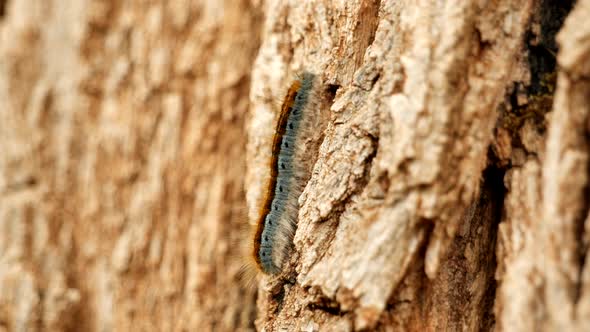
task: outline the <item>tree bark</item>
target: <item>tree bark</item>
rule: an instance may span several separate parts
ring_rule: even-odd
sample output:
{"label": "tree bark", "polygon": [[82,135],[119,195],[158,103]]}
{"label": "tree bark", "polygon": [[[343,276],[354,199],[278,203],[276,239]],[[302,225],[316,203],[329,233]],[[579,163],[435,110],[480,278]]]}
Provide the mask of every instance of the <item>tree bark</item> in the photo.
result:
{"label": "tree bark", "polygon": [[[590,0],[568,1],[533,0],[463,1],[230,1],[0,0],[0,329],[7,331],[232,331],[236,330],[293,331],[443,331],[584,331],[590,324],[590,269],[585,263],[590,241],[589,154],[590,144]],[[310,175],[299,201],[298,223],[289,258],[279,276],[258,275],[252,288],[240,280],[246,225],[256,219],[280,104],[287,87],[303,70],[316,73],[319,123],[309,139]]]}
{"label": "tree bark", "polygon": [[245,205],[242,175],[245,168],[245,120],[248,108],[249,73],[259,45],[261,16],[259,6],[248,1],[206,2],[178,1],[147,2],[135,1],[8,1],[2,23],[0,94],[1,171],[0,184],[0,255],[0,325],[9,331],[113,331],[232,330],[251,327],[254,313],[254,292],[236,284],[238,264],[230,264],[238,254],[234,244]]}

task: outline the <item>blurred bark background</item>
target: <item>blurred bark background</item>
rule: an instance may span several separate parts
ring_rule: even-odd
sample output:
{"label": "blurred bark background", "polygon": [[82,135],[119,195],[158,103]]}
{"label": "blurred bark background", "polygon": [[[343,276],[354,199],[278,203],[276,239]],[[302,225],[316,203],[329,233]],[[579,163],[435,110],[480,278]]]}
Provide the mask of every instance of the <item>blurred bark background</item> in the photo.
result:
{"label": "blurred bark background", "polygon": [[[351,331],[356,330],[409,331],[585,331],[590,324],[590,267],[585,263],[590,241],[590,116],[590,0],[409,1],[364,0],[342,1],[232,1],[0,0],[0,331]],[[281,276],[259,278],[254,289],[239,281],[242,232],[255,208],[266,167],[278,104],[295,73],[306,69],[319,75],[324,125],[312,175],[300,200],[299,222],[292,256]]]}

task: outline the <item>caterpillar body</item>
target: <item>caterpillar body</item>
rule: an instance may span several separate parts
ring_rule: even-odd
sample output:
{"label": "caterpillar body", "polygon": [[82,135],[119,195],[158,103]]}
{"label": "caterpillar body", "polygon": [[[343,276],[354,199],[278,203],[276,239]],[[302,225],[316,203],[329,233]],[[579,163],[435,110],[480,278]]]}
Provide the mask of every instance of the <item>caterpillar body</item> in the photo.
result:
{"label": "caterpillar body", "polygon": [[305,144],[313,125],[313,113],[308,108],[313,106],[313,90],[315,75],[306,71],[296,80],[290,86],[281,107],[279,116],[272,142],[272,152],[269,164],[270,179],[262,194],[262,199],[259,212],[255,224],[252,253],[256,265],[264,274],[276,274],[280,272],[283,264],[288,256],[292,245],[292,241],[297,225],[297,219],[299,207],[298,199],[303,189],[308,171],[308,163],[306,159],[305,149],[300,147]]}

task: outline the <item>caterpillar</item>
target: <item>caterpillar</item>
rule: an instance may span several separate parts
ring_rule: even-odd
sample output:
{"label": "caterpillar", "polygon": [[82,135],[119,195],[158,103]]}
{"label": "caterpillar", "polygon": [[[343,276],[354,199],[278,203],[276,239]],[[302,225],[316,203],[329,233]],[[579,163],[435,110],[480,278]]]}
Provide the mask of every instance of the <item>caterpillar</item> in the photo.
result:
{"label": "caterpillar", "polygon": [[283,101],[272,141],[271,157],[268,165],[270,174],[270,179],[262,194],[262,199],[257,219],[254,224],[254,233],[252,241],[252,254],[256,267],[266,274],[278,274],[291,249],[293,237],[296,229],[299,206],[298,199],[303,189],[309,169],[305,148],[300,148],[305,144],[313,125],[315,112],[309,108],[315,105],[313,96],[315,75],[305,71],[301,76],[291,84]]}

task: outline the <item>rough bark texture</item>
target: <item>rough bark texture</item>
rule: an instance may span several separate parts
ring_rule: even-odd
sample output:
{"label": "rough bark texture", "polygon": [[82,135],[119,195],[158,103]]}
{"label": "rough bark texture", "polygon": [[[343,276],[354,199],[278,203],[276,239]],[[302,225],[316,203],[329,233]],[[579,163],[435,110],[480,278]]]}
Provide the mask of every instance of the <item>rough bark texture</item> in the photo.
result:
{"label": "rough bark texture", "polygon": [[[543,0],[453,1],[320,0],[308,1],[230,1],[0,0],[0,331],[231,331],[235,330],[296,331],[410,330],[415,331],[585,331],[590,324],[590,266],[585,263],[590,241],[590,0],[572,2]],[[321,121],[311,140],[317,147],[311,176],[300,199],[299,221],[289,261],[279,276],[259,276],[253,288],[239,281],[245,224],[254,219],[265,178],[278,105],[295,73],[305,70],[318,74]]]}
{"label": "rough bark texture", "polygon": [[59,330],[86,331],[112,331],[231,330],[253,326],[254,292],[237,286],[238,265],[230,263],[238,253],[233,244],[245,205],[242,176],[245,168],[245,116],[248,110],[249,74],[259,43],[261,13],[257,5],[246,1],[209,2],[173,1],[152,2],[130,1],[20,1],[8,1],[1,24],[0,61],[0,175],[0,325],[9,331]]}

